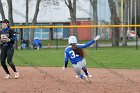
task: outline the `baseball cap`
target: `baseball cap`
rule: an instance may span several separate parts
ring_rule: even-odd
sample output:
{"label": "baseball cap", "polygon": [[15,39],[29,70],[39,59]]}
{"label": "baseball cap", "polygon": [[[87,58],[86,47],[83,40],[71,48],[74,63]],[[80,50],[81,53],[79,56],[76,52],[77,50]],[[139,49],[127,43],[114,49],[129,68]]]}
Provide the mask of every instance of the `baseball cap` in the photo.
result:
{"label": "baseball cap", "polygon": [[4,20],[0,21],[0,23],[8,23],[10,22],[6,19],[2,19]]}
{"label": "baseball cap", "polygon": [[68,40],[69,45],[70,44],[77,43],[77,38],[74,36],[70,36]]}

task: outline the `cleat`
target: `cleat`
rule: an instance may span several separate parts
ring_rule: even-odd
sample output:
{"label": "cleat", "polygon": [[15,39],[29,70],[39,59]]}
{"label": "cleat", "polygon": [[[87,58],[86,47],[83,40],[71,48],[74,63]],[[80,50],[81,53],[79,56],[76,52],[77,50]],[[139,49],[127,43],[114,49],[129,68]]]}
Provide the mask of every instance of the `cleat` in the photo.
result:
{"label": "cleat", "polygon": [[89,80],[87,76],[85,74],[83,79],[86,81],[88,81]]}
{"label": "cleat", "polygon": [[19,78],[19,72],[15,72],[15,79]]}
{"label": "cleat", "polygon": [[75,77],[78,78],[80,77],[76,75]]}
{"label": "cleat", "polygon": [[[84,79],[87,83],[91,84],[92,82],[89,78],[89,76],[88,78],[89,74],[88,76],[84,75]],[[92,75],[91,74],[91,76],[92,76]]]}
{"label": "cleat", "polygon": [[3,78],[5,79],[9,79],[10,77],[10,75],[8,74]]}
{"label": "cleat", "polygon": [[90,78],[93,76],[91,75],[86,76],[89,78]]}

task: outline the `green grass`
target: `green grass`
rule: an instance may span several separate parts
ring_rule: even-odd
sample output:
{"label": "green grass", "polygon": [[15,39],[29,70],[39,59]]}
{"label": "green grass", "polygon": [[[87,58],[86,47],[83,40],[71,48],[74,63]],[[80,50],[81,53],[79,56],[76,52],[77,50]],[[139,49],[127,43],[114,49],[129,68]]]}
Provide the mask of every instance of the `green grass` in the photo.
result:
{"label": "green grass", "polygon": [[62,66],[63,62],[63,51],[61,50],[62,51],[58,50],[58,51],[55,49],[46,49],[34,50],[30,49],[32,50],[20,50],[16,51],[18,50],[15,51],[14,60],[15,64],[21,66]]}
{"label": "green grass", "polygon": [[114,48],[116,49],[106,50],[102,50],[92,51],[88,50],[88,56],[86,57],[87,61],[90,64],[86,64],[90,67],[95,66],[93,67],[113,68],[119,68],[134,69],[140,69],[140,64],[139,60],[140,50],[134,50],[122,49]]}
{"label": "green grass", "polygon": [[[117,68],[134,69],[140,69],[140,50],[135,50],[135,48],[131,48],[119,47],[117,48],[98,48],[98,50],[95,50],[95,48],[90,48],[86,49],[87,54],[86,59],[87,63],[87,67],[105,68]],[[29,49],[31,50],[15,50],[14,60],[13,58],[13,60],[16,65],[21,66],[46,66],[61,67],[63,66],[64,58],[64,49],[57,49],[59,50],[53,49],[45,49],[35,50]],[[69,61],[69,65],[71,68],[71,65]]]}

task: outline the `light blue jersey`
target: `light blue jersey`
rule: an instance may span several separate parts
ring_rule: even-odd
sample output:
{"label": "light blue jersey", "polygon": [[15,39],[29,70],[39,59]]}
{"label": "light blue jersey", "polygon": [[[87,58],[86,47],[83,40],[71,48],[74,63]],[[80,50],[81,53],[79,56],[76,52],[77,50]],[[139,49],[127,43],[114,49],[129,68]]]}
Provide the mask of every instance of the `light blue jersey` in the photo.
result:
{"label": "light blue jersey", "polygon": [[[69,46],[65,49],[65,59],[64,63],[65,61],[65,66],[67,66],[68,62],[69,59],[71,63],[74,64],[78,64],[76,63],[83,60],[83,57],[79,56],[81,55],[75,54],[76,53],[72,50],[72,46],[71,45]],[[96,40],[92,40],[90,41],[85,44],[79,44],[75,45],[78,46],[76,47],[82,49],[88,47],[94,43],[95,41]]]}

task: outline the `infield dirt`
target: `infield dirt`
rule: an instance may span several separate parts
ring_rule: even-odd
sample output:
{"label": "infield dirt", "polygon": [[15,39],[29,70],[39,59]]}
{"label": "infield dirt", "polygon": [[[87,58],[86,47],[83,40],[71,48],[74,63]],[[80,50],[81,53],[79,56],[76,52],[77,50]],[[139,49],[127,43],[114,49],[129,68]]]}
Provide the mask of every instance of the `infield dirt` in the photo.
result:
{"label": "infield dirt", "polygon": [[11,78],[7,80],[3,79],[4,75],[5,77],[5,73],[2,68],[1,66],[0,69],[0,93],[140,93],[140,70],[136,70],[118,69],[113,69],[93,68],[88,68],[88,69],[90,73],[93,77],[89,79],[93,82],[91,83],[89,83],[85,81],[78,78],[75,78],[75,74],[72,68],[68,68],[64,71],[59,67],[17,67],[17,68],[20,73],[20,78],[18,79],[14,79],[13,76],[14,74],[10,67],[9,68],[9,69],[11,73]]}

